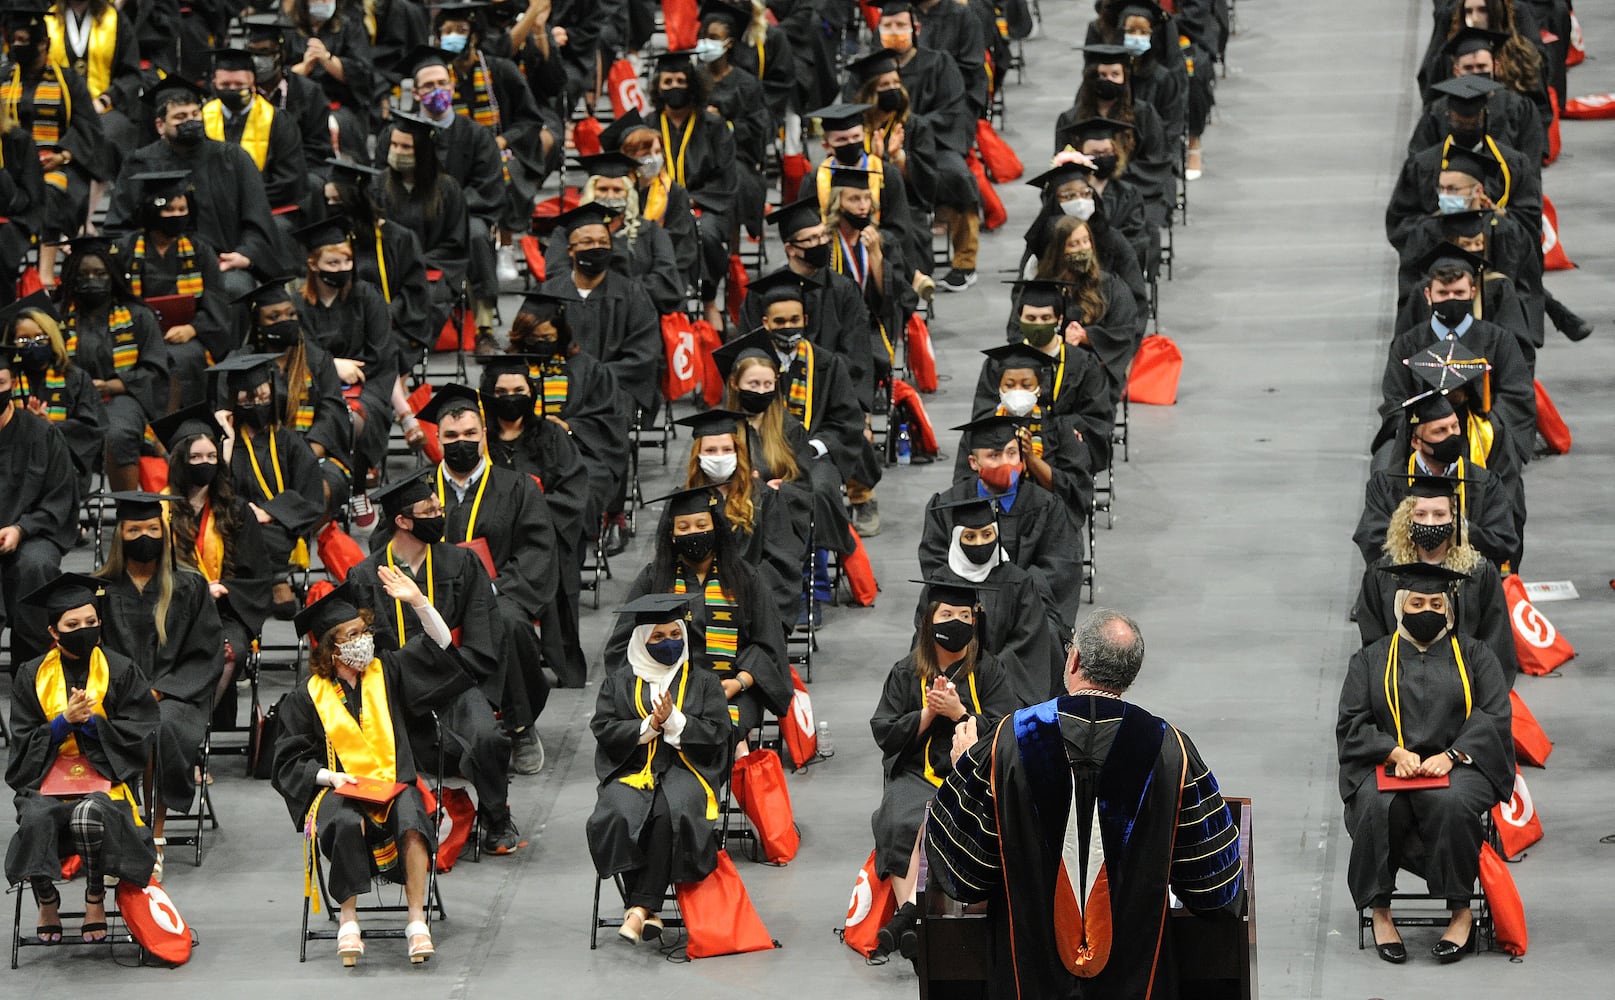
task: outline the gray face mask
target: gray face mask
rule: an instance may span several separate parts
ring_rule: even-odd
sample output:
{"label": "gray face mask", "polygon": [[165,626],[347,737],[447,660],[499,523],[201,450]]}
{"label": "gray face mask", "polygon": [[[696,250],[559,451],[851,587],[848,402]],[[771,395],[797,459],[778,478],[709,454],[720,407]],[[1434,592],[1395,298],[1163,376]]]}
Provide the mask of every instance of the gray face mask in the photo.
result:
{"label": "gray face mask", "polygon": [[639,175],[645,179],[653,179],[661,173],[664,165],[664,158],[658,154],[640,158]]}
{"label": "gray face mask", "polygon": [[618,213],[625,211],[627,206],[627,199],[619,197],[611,198],[601,198],[597,197],[594,202],[607,210]]}

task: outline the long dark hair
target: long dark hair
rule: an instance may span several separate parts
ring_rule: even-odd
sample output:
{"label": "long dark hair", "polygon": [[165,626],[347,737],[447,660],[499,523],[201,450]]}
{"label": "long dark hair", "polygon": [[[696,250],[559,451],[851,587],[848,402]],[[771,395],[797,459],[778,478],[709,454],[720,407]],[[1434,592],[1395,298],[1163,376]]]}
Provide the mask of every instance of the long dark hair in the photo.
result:
{"label": "long dark hair", "polygon": [[[691,111],[693,117],[700,118],[710,102],[709,98],[714,86],[712,78],[705,69],[691,62],[688,69],[684,71],[690,93],[690,101],[687,106]],[[660,112],[665,106],[658,87],[651,87],[650,98],[653,107]],[[655,74],[652,81],[659,80],[659,74]]]}
{"label": "long dark hair", "polygon": [[[435,220],[441,208],[442,196],[441,169],[436,150],[437,143],[435,132],[411,132],[414,144],[413,190],[405,187],[390,167],[385,172],[383,180],[383,196],[380,200],[384,206],[396,205],[409,201],[417,202],[427,219]],[[388,138],[384,135],[382,143]]]}
{"label": "long dark hair", "polygon": [[[235,557],[236,541],[243,524],[228,466],[212,480],[207,489],[208,499],[214,521],[223,542],[222,579],[238,576]],[[183,500],[167,505],[176,560],[200,570],[195,551],[197,537],[200,530],[200,513],[193,509],[190,503]],[[194,443],[207,435],[190,435],[179,440],[170,453],[168,480],[171,485],[190,484],[189,452]]]}
{"label": "long dark hair", "polygon": [[[718,567],[725,586],[734,596],[749,591],[755,579],[755,571],[747,562],[739,548],[736,538],[721,505],[709,509],[714,523],[714,566]],[[672,543],[673,517],[671,513],[673,505],[670,501],[666,506],[658,523],[652,562],[651,592],[670,593],[678,576],[679,560]]]}
{"label": "long dark hair", "polygon": [[72,291],[85,261],[92,257],[102,261],[109,273],[110,305],[126,304],[135,300],[122,264],[117,254],[108,249],[90,249],[69,255],[62,267],[60,283],[60,300],[64,306],[73,303]]}

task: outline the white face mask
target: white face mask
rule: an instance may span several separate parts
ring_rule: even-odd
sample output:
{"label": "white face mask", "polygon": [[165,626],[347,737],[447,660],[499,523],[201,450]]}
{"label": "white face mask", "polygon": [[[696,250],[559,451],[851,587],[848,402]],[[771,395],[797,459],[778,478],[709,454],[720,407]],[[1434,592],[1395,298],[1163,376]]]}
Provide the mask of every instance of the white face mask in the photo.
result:
{"label": "white face mask", "polygon": [[346,666],[353,670],[361,672],[368,666],[374,657],[374,635],[364,634],[336,647],[338,656]]}
{"label": "white face mask", "polygon": [[699,464],[704,474],[715,481],[722,481],[730,479],[734,474],[737,468],[737,456],[734,452],[726,454],[705,454],[699,456]]}
{"label": "white face mask", "polygon": [[323,22],[332,18],[335,14],[337,5],[335,0],[312,0],[308,7],[310,16],[315,20]]}
{"label": "white face mask", "polygon": [[1091,218],[1095,210],[1095,200],[1082,198],[1060,202],[1060,209],[1065,216],[1072,217],[1085,221]]}
{"label": "white face mask", "polygon": [[664,158],[659,154],[639,158],[640,167],[638,172],[643,179],[653,179],[661,173],[664,165]]}
{"label": "white face mask", "polygon": [[1019,417],[1031,413],[1037,403],[1037,394],[1033,391],[1022,389],[1014,389],[1000,393],[1000,402],[1004,409],[1011,415]]}
{"label": "white face mask", "polygon": [[715,62],[723,56],[728,47],[725,42],[709,38],[701,38],[696,43],[693,50],[694,56],[701,64],[710,64]]}

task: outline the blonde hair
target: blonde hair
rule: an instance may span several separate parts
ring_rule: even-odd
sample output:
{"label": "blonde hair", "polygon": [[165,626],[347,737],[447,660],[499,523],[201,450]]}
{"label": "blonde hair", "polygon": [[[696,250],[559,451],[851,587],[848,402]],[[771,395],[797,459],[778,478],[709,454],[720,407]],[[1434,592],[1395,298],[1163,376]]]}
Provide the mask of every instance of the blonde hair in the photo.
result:
{"label": "blonde hair", "polygon": [[16,323],[25,318],[35,323],[46,336],[51,345],[53,357],[52,367],[60,374],[64,374],[72,368],[72,359],[68,354],[59,322],[43,310],[32,308],[28,308],[21,311],[13,320],[9,330],[10,341],[14,344],[17,339]]}
{"label": "blonde hair", "polygon": [[[175,574],[181,572],[195,573],[187,567],[175,567],[172,558],[173,548],[172,535],[166,514],[159,519],[164,552],[156,561],[155,579],[158,585],[158,598],[153,617],[159,647],[166,645],[168,638],[168,614],[172,604]],[[106,562],[94,576],[108,580],[117,580],[123,577],[127,564],[121,525],[127,522],[120,520],[118,528],[111,533]]]}
{"label": "blonde hair", "polygon": [[[1384,551],[1394,564],[1399,565],[1422,561],[1411,536],[1412,516],[1419,497],[1406,496],[1393,512],[1388,523]],[[1447,497],[1454,519],[1455,529],[1448,551],[1441,564],[1447,568],[1467,575],[1477,567],[1483,557],[1468,541],[1467,522],[1461,517],[1455,498]]]}
{"label": "blonde hair", "polygon": [[[731,435],[735,443],[736,469],[730,481],[731,487],[724,506],[724,514],[732,527],[751,535],[756,527],[756,509],[753,499],[754,477],[744,433],[738,430]],[[692,440],[684,489],[717,484],[707,476],[700,466],[700,436],[694,436]]]}
{"label": "blonde hair", "polygon": [[[623,231],[629,244],[632,245],[637,239],[642,218],[635,189],[635,179],[630,177],[625,179],[628,183],[628,196],[625,201],[625,207],[622,213],[623,223]],[[597,177],[589,176],[580,190],[579,204],[587,204],[596,201],[595,183]]]}
{"label": "blonde hair", "polygon": [[[762,447],[763,458],[771,472],[782,480],[794,482],[802,476],[802,471],[786,438],[784,428],[785,401],[777,396],[761,416],[757,429]],[[725,406],[731,410],[739,408],[739,381],[746,371],[758,366],[767,366],[775,372],[777,389],[778,369],[769,359],[754,356],[744,358],[735,365],[728,382]],[[737,442],[744,436],[736,434]]]}

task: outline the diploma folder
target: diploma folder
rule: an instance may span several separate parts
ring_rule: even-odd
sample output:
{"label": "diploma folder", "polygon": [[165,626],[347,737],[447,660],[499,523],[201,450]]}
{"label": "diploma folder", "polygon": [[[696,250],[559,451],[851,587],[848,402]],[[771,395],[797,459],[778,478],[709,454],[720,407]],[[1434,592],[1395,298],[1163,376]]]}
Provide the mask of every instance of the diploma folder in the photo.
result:
{"label": "diploma folder", "polygon": [[84,754],[59,754],[45,775],[40,788],[40,795],[56,798],[76,798],[99,792],[111,792],[111,782],[99,773]]}
{"label": "diploma folder", "polygon": [[166,331],[176,326],[191,324],[194,320],[197,300],[195,296],[187,294],[180,295],[153,296],[144,300],[146,305],[153,310],[156,315],[162,330]]}
{"label": "diploma folder", "polygon": [[1386,792],[1414,791],[1447,788],[1450,784],[1450,778],[1447,774],[1436,777],[1421,776],[1410,778],[1396,778],[1394,765],[1387,765],[1377,772],[1378,791]]}
{"label": "diploma folder", "polygon": [[480,560],[490,580],[497,579],[498,575],[487,540],[481,537],[477,537],[464,542],[456,543],[459,547],[472,551]]}
{"label": "diploma folder", "polygon": [[341,796],[354,799],[374,805],[384,805],[391,802],[407,787],[404,783],[385,781],[381,779],[350,775],[356,783],[343,785],[334,789],[335,793]]}

